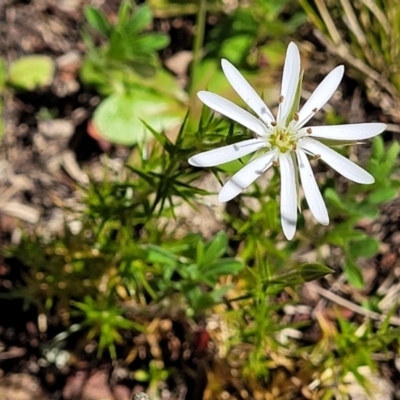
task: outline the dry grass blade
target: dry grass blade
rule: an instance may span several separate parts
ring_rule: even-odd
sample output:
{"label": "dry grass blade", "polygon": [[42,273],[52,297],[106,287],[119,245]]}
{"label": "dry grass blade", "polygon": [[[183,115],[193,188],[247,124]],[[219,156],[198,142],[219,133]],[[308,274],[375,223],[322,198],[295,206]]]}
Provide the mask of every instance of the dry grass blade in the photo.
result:
{"label": "dry grass blade", "polygon": [[332,18],[323,0],[315,0],[315,3],[321,16],[330,35],[335,45],[343,45],[343,42],[339,32],[336,27],[335,23]]}
{"label": "dry grass blade", "polygon": [[[310,289],[316,292],[327,299],[356,313],[363,315],[368,318],[378,321],[383,322],[387,317],[387,315],[371,311],[364,308],[329,291],[318,286],[312,283],[308,283],[307,286]],[[400,318],[394,316],[390,318],[390,323],[396,326],[400,326]]]}
{"label": "dry grass blade", "polygon": [[361,0],[361,1],[371,12],[379,22],[387,35],[391,35],[392,31],[390,23],[383,12],[382,12],[376,4],[371,0]]}

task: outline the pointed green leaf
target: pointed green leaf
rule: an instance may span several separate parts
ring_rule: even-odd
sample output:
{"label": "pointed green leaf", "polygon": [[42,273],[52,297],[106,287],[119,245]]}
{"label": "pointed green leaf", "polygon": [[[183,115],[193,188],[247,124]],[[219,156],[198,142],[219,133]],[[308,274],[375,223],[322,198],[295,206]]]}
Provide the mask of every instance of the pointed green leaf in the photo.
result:
{"label": "pointed green leaf", "polygon": [[307,282],[321,278],[329,274],[331,274],[335,271],[330,268],[322,264],[318,263],[305,263],[300,266],[300,274],[306,283]]}
{"label": "pointed green leaf", "polygon": [[356,288],[359,289],[363,288],[364,284],[364,281],[362,273],[360,269],[354,260],[348,257],[345,259],[344,271],[349,282],[352,285]]}
{"label": "pointed green leaf", "polygon": [[204,257],[202,261],[202,265],[206,266],[214,261],[220,257],[225,253],[228,242],[228,240],[225,232],[219,232],[212,240],[211,242],[206,245]]}
{"label": "pointed green leaf", "polygon": [[148,6],[143,5],[136,7],[134,14],[127,24],[126,27],[126,31],[130,36],[134,36],[145,29],[152,21],[152,15],[151,10]]}
{"label": "pointed green leaf", "polygon": [[87,6],[84,12],[84,14],[86,19],[89,24],[96,30],[100,33],[107,37],[110,35],[112,28],[111,24],[109,22],[104,14],[99,10],[91,6]]}

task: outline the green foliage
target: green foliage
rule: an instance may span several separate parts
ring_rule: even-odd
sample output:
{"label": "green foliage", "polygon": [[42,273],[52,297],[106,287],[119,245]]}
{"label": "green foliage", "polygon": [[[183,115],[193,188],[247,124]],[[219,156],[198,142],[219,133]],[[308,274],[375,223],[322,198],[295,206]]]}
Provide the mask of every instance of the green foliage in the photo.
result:
{"label": "green foliage", "polygon": [[176,125],[180,123],[182,116],[182,110],[177,104],[174,111],[171,99],[167,96],[162,96],[158,93],[146,90],[142,88],[138,88],[134,93],[115,93],[104,100],[95,111],[93,118],[96,127],[101,133],[104,138],[112,142],[129,145],[135,142],[143,143],[150,137],[149,132],[140,120],[143,119],[152,127],[157,130],[161,130],[165,127]]}
{"label": "green foliage", "polygon": [[[284,52],[285,45],[281,43],[281,38],[291,35],[297,30],[299,26],[305,22],[305,16],[299,8],[297,1],[289,0],[282,1],[276,0],[267,2],[262,0],[252,0],[249,7],[238,7],[230,14],[221,20],[210,33],[210,39],[205,48],[209,51],[209,56],[217,59],[224,58],[228,59],[237,66],[250,66],[253,68],[257,66],[258,61],[255,55],[264,56],[272,56],[271,48],[278,46],[279,60]],[[280,65],[272,57],[268,57],[268,62],[277,63],[274,65]],[[285,14],[290,15],[289,19],[285,18]],[[268,41],[268,45],[264,44]]]}
{"label": "green foliage", "polygon": [[17,89],[22,90],[32,91],[36,89],[50,85],[52,81],[55,69],[54,61],[49,56],[41,55],[28,55],[30,56],[25,56],[18,59],[9,65],[8,72],[8,83]]}
{"label": "green foliage", "polygon": [[344,270],[350,283],[357,288],[362,288],[364,283],[357,259],[361,257],[371,257],[378,253],[379,247],[379,242],[376,238],[370,237],[363,232],[354,228],[362,218],[376,218],[379,214],[379,206],[391,200],[397,195],[400,185],[400,181],[391,176],[397,165],[397,158],[399,150],[398,142],[393,142],[387,151],[384,148],[384,143],[382,138],[378,136],[373,140],[372,153],[367,168],[375,178],[375,183],[367,186],[354,186],[344,195],[339,195],[331,188],[325,189],[325,196],[330,206],[330,212],[334,215],[345,215],[348,220],[334,225],[327,234],[325,241],[344,248],[345,257]]}
{"label": "green foliage", "polygon": [[80,311],[73,314],[82,315],[83,322],[82,327],[89,327],[89,331],[86,339],[91,340],[98,337],[99,341],[98,356],[100,357],[105,349],[107,348],[112,359],[117,359],[115,344],[121,344],[123,340],[119,332],[121,330],[134,330],[141,331],[145,330],[142,326],[124,317],[121,308],[109,303],[107,299],[94,301],[96,300],[86,295],[83,302],[72,301],[72,304]]}
{"label": "green foliage", "polygon": [[[340,179],[327,178],[320,185],[328,206],[331,222],[328,227],[319,226],[313,219],[300,215],[297,236],[290,243],[283,239],[279,217],[280,178],[274,167],[244,192],[221,209],[214,206],[223,228],[210,228],[204,236],[187,224],[193,215],[202,219],[202,206],[208,206],[215,195],[200,185],[211,173],[221,184],[241,167],[248,157],[213,168],[200,170],[189,165],[187,160],[193,154],[251,138],[252,132],[213,114],[206,106],[200,111],[194,102],[192,112],[187,114],[187,95],[178,85],[172,75],[163,69],[157,52],[169,44],[168,36],[151,28],[153,13],[147,4],[136,6],[132,2],[123,0],[115,21],[94,7],[86,7],[85,14],[87,25],[83,33],[88,52],[80,73],[83,82],[94,87],[104,98],[93,114],[93,125],[100,135],[111,142],[131,146],[132,150],[124,168],[104,168],[102,179],[91,177],[88,185],[80,188],[79,208],[65,211],[81,228],[72,232],[66,223],[64,235],[55,237],[23,236],[19,245],[9,247],[3,255],[19,259],[25,267],[19,283],[9,291],[8,296],[23,298],[26,307],[31,304],[48,317],[65,313],[65,331],[62,336],[85,334],[84,341],[97,341],[98,357],[108,352],[112,359],[120,358],[118,345],[130,346],[122,340],[127,335],[155,335],[146,329],[159,319],[179,315],[191,335],[198,320],[218,319],[221,323],[221,353],[218,347],[218,333],[212,339],[218,352],[218,362],[238,346],[241,350],[240,378],[247,384],[274,385],[277,370],[287,370],[291,380],[297,372],[305,388],[318,379],[323,392],[320,397],[328,398],[333,385],[341,384],[349,372],[366,385],[358,369],[364,366],[376,368],[370,353],[386,351],[398,338],[399,331],[390,327],[390,317],[395,311],[395,307],[380,326],[339,315],[328,318],[316,307],[303,313],[296,308],[303,303],[301,287],[306,283],[344,272],[348,282],[358,290],[364,286],[361,264],[364,258],[374,257],[379,250],[381,242],[363,229],[366,219],[378,218],[380,206],[398,196],[399,182],[395,176],[399,146],[396,141],[386,148],[382,138],[375,138],[367,168],[377,179],[373,185],[344,185]],[[233,92],[220,69],[220,58],[225,57],[246,70],[245,75],[265,97],[276,92],[274,66],[281,66],[288,36],[296,34],[305,18],[294,0],[253,0],[228,12],[219,2],[207,3],[210,21],[218,21],[207,32],[204,50],[200,44],[194,63],[190,94],[204,88],[230,96]],[[158,357],[134,372],[134,379],[147,383],[154,392],[159,382],[167,380],[170,373]],[[25,74],[27,66],[12,66],[13,75],[28,80],[13,86],[31,90],[42,87],[48,80]],[[158,10],[177,10],[167,0],[154,0],[151,4]],[[330,111],[325,117],[329,124],[342,123],[344,118]],[[379,296],[370,296],[363,304],[378,311]],[[0,67],[0,92],[10,81],[4,69]],[[181,4],[182,10],[197,11],[200,2]],[[41,108],[38,119],[54,117],[54,111]],[[178,133],[169,129],[184,120]],[[319,332],[309,340],[307,329]],[[112,165],[112,160],[103,158],[104,165]],[[273,69],[259,68],[264,62]],[[295,98],[300,100],[300,85]]]}
{"label": "green foliage", "polygon": [[[168,45],[169,41],[168,37],[163,34],[146,31],[153,20],[150,9],[145,5],[134,7],[132,2],[128,0],[124,0],[120,6],[118,14],[118,21],[114,26],[109,22],[105,14],[91,6],[88,6],[85,11],[85,17],[91,28],[103,37],[104,43],[101,47],[96,47],[94,35],[90,35],[88,31],[85,32],[84,37],[89,50],[89,57],[85,68],[97,70],[99,74],[104,74],[111,73],[106,69],[129,72],[133,69],[138,74],[143,77],[153,76],[156,72],[157,64],[157,58],[156,51],[164,48]],[[90,76],[82,75],[90,80]],[[104,79],[105,84],[109,83]]]}
{"label": "green foliage", "polygon": [[99,92],[108,97],[97,108],[94,115],[94,125],[99,135],[113,143],[129,145],[148,140],[149,132],[140,121],[142,117],[149,125],[158,130],[171,128],[178,125],[185,113],[184,103],[186,96],[171,75],[162,69],[157,52],[168,45],[169,39],[165,34],[150,32],[148,28],[152,21],[152,15],[148,5],[134,6],[132,2],[125,0],[120,5],[117,23],[113,26],[102,12],[90,6],[85,9],[85,16],[91,30],[85,30],[83,35],[88,49],[88,53],[80,72],[83,82],[96,87]]}

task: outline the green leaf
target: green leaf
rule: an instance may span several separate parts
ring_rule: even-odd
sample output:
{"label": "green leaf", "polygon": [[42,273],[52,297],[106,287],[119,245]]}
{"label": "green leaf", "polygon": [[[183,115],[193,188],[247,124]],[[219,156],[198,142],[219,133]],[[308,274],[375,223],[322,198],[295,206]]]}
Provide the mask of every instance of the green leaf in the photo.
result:
{"label": "green leaf", "polygon": [[99,10],[91,6],[89,6],[85,9],[84,14],[86,19],[91,26],[100,33],[107,37],[109,36],[112,30],[112,26],[111,25],[103,13]]}
{"label": "green leaf", "polygon": [[368,202],[375,205],[379,205],[389,201],[396,197],[397,193],[397,188],[393,188],[389,187],[390,188],[380,188],[373,192],[368,196]]}
{"label": "green leaf", "polygon": [[344,204],[343,204],[342,200],[335,190],[331,188],[327,188],[324,193],[324,196],[326,200],[330,201],[332,205],[333,205],[339,209],[341,209],[345,208]]}
{"label": "green leaf", "polygon": [[151,23],[152,19],[152,15],[151,10],[148,6],[143,5],[137,7],[134,14],[126,26],[126,31],[129,36],[134,36],[140,32],[147,27]]}
{"label": "green leaf", "polygon": [[147,257],[149,262],[163,264],[174,267],[177,263],[177,256],[171,252],[165,249],[155,246],[149,245],[148,248],[148,253]]}
{"label": "green leaf", "polygon": [[205,277],[204,282],[210,285],[210,286],[214,286],[217,282],[219,277],[225,275],[235,275],[243,269],[243,262],[233,259],[223,259],[219,260],[213,264],[209,264],[207,268],[201,268],[201,274],[200,278]]}
{"label": "green leaf", "polygon": [[228,242],[227,236],[226,236],[225,232],[219,232],[212,240],[211,242],[206,245],[203,258],[201,264],[206,266],[214,261],[225,253]]}
{"label": "green leaf", "polygon": [[2,94],[7,80],[7,70],[6,63],[4,59],[0,58],[0,94]]}
{"label": "green leaf", "polygon": [[123,0],[120,5],[119,7],[118,14],[118,18],[117,27],[123,30],[124,28],[128,23],[130,15],[130,13],[132,9],[132,4],[130,0]]}
{"label": "green leaf", "polygon": [[243,34],[241,35],[237,35],[233,37],[228,38],[224,41],[222,46],[221,57],[227,59],[234,64],[239,64],[242,60],[248,53],[249,48],[250,48],[253,41],[254,40],[252,36],[247,34]]}
{"label": "green leaf", "polygon": [[379,249],[379,241],[374,238],[370,237],[365,238],[360,240],[352,241],[349,244],[349,253],[353,259],[360,257],[371,257],[378,253]]}
{"label": "green leaf", "polygon": [[358,220],[358,218],[352,218],[347,221],[337,225],[333,227],[333,228],[328,234],[326,238],[326,242],[331,244],[341,246],[345,246],[349,240],[362,240],[367,236],[362,231],[354,230],[354,225]]}
{"label": "green leaf", "polygon": [[307,282],[321,278],[325,276],[334,272],[332,269],[322,264],[318,263],[305,263],[300,266],[300,274],[306,283]]}
{"label": "green leaf", "polygon": [[356,288],[359,289],[363,288],[364,284],[364,281],[362,273],[360,269],[353,259],[347,257],[345,261],[344,270],[344,271],[349,282],[352,285]]}
{"label": "green leaf", "polygon": [[20,58],[11,64],[9,70],[9,83],[17,88],[30,91],[41,87],[50,85],[52,81],[55,69],[53,60],[49,57],[44,55],[31,55]]}
{"label": "green leaf", "polygon": [[373,139],[372,152],[372,156],[371,158],[379,161],[383,159],[385,151],[384,147],[384,143],[382,137],[380,136],[378,136]]}
{"label": "green leaf", "polygon": [[184,109],[176,102],[163,96],[158,93],[137,88],[134,94],[116,93],[102,101],[95,111],[94,116],[94,124],[100,135],[111,142],[126,145],[132,145],[138,142],[147,141],[151,136],[146,128],[141,121],[141,118],[154,129],[158,131],[167,130],[179,124],[184,113]]}
{"label": "green leaf", "polygon": [[399,153],[399,147],[400,147],[397,141],[394,141],[388,150],[385,159],[385,165],[387,168],[389,173],[394,166],[397,160]]}
{"label": "green leaf", "polygon": [[128,45],[136,52],[152,53],[153,52],[165,48],[169,43],[169,37],[164,34],[151,33],[145,34],[137,38]]}

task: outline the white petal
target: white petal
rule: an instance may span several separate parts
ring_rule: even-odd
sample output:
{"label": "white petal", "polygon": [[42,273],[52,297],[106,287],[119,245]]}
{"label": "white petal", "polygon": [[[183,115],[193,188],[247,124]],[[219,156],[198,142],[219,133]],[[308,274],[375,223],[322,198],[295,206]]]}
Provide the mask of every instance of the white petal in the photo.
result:
{"label": "white petal", "polygon": [[295,43],[291,42],[288,47],[283,71],[281,91],[281,96],[283,97],[283,101],[279,105],[278,113],[277,118],[277,123],[282,124],[285,122],[288,115],[291,110],[295,96],[299,78],[300,72],[300,56],[298,48]]}
{"label": "white petal", "polygon": [[298,147],[305,150],[313,155],[320,155],[321,159],[346,178],[355,182],[365,184],[372,184],[374,180],[373,176],[351,161],[325,145],[315,140],[308,138],[304,138],[298,141]]}
{"label": "white petal", "polygon": [[307,157],[305,153],[300,150],[296,151],[301,181],[305,196],[310,209],[317,221],[323,225],[329,225],[329,218],[325,203],[323,199],[314,176],[311,166]]}
{"label": "white petal", "polygon": [[270,110],[258,94],[241,74],[228,60],[222,59],[221,64],[225,75],[231,85],[236,92],[251,109],[265,122],[269,124],[270,122],[275,120]]}
{"label": "white petal", "polygon": [[209,107],[227,117],[246,127],[260,136],[267,136],[268,132],[266,127],[263,122],[259,120],[251,114],[228,100],[216,94],[209,92],[204,91],[200,91],[197,95],[201,101]]}
{"label": "white petal", "polygon": [[295,234],[297,221],[297,194],[295,169],[292,157],[290,153],[284,153],[279,156],[281,179],[281,194],[280,198],[281,206],[281,223],[285,237],[289,240],[291,240]]}
{"label": "white petal", "polygon": [[335,140],[347,140],[351,141],[368,139],[377,135],[381,133],[386,129],[387,125],[383,123],[361,123],[359,124],[336,125],[326,126],[313,126],[309,128],[302,128],[299,132],[299,134],[308,135],[306,130],[310,128],[312,133],[308,136],[312,138],[317,138]]}
{"label": "white petal", "polygon": [[328,74],[315,90],[299,112],[299,120],[294,124],[293,129],[297,129],[303,126],[309,120],[314,116],[316,112],[320,110],[327,102],[331,97],[336,90],[343,76],[344,72],[344,66],[338,66]]}
{"label": "white petal", "polygon": [[276,154],[276,150],[273,150],[257,158],[245,166],[240,170],[224,185],[219,194],[218,199],[221,202],[225,202],[230,200],[234,198],[258,178],[263,173],[269,168],[272,164],[273,159]]}
{"label": "white petal", "polygon": [[227,162],[232,161],[254,152],[264,147],[265,147],[266,143],[264,139],[250,139],[235,144],[229,145],[219,148],[204,152],[191,157],[188,161],[191,165],[198,167],[210,167],[222,164]]}

